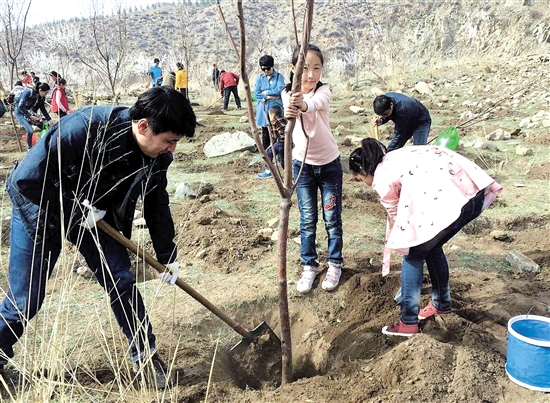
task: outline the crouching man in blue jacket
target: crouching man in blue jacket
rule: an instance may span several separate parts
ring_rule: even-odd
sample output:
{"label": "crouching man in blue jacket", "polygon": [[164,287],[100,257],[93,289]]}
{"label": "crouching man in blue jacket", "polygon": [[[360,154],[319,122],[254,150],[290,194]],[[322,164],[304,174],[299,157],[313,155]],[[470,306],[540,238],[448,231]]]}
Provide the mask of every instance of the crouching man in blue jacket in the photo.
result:
{"label": "crouching man in blue jacket", "polygon": [[387,148],[387,152],[403,147],[412,136],[414,145],[426,145],[431,125],[431,118],[428,110],[419,100],[397,93],[390,92],[384,95],[380,95],[375,98],[373,102],[373,107],[374,111],[378,116],[373,119],[372,124],[376,126],[384,124],[391,120],[395,123],[394,134]]}
{"label": "crouching man in blue jacket", "polygon": [[23,334],[25,325],[37,314],[45,298],[46,283],[59,256],[63,244],[62,234],[77,247],[100,284],[105,288],[115,317],[129,343],[129,352],[137,374],[149,374],[146,380],[158,388],[170,387],[171,381],[166,366],[156,351],[155,336],[134,276],[130,271],[131,262],[126,248],[95,226],[98,220],[103,219],[129,238],[136,204],[140,198],[143,203],[143,212],[158,261],[167,267],[160,280],[174,284],[179,273],[174,225],[170,211],[167,189],[167,170],[173,159],[172,154],[180,138],[194,136],[196,119],[188,100],[180,93],[168,87],[155,87],[142,94],[131,108],[118,106],[85,107],[69,115],[53,126],[14,169],[8,178],[6,187],[13,205],[10,240],[9,289],[0,307],[0,373],[14,353],[13,346]]}

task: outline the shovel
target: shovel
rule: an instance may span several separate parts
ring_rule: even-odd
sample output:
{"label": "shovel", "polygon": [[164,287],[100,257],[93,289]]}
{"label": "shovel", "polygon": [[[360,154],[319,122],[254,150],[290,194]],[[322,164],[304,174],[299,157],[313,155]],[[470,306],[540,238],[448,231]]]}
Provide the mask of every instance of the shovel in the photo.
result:
{"label": "shovel", "polygon": [[[178,278],[175,284],[223,321],[228,325],[242,337],[241,341],[229,350],[235,353],[243,352],[250,344],[255,342],[262,336],[266,334],[273,340],[279,344],[281,343],[279,338],[265,321],[250,331],[246,329],[229,316],[220,308],[213,304],[184,281]],[[160,263],[144,250],[127,238],[114,228],[103,220],[99,220],[95,225],[102,230],[137,256],[143,259],[159,273],[164,273],[166,269],[164,265]]]}

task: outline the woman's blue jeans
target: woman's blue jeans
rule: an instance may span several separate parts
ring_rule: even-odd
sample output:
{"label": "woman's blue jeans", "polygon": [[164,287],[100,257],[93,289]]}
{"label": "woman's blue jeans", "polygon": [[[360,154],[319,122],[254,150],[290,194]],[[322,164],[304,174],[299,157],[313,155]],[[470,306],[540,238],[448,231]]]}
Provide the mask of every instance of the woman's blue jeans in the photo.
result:
{"label": "woman's blue jeans", "polygon": [[[341,216],[342,210],[342,191],[343,171],[339,157],[333,161],[320,167],[303,163],[303,169],[296,188],[300,217],[300,229],[301,243],[300,250],[302,266],[311,266],[316,268],[320,265],[317,260],[316,241],[316,230],[318,219],[318,190],[320,190],[323,213],[323,218],[328,238],[328,252],[327,261],[336,264],[342,264],[343,233]],[[302,165],[301,161],[293,160],[293,173],[295,179]]]}
{"label": "woman's blue jeans", "polygon": [[13,112],[13,114],[18,122],[19,122],[24,129],[26,133],[27,145],[28,149],[32,148],[32,143],[33,129],[31,125],[26,119],[24,114],[20,111],[18,107],[16,107]]}
{"label": "woman's blue jeans", "polygon": [[449,281],[449,268],[442,246],[448,241],[466,225],[481,214],[484,198],[484,190],[482,190],[464,205],[457,220],[428,242],[411,248],[408,255],[403,257],[401,277],[402,288],[401,321],[410,325],[418,323],[419,305],[423,279],[423,266],[425,260],[432,284],[431,296],[433,305],[440,311],[449,311],[451,307],[451,301]]}
{"label": "woman's blue jeans", "polygon": [[[31,238],[23,226],[18,209],[13,207],[10,240],[11,248],[9,266],[9,289],[6,297],[0,306],[0,364],[5,364],[7,357],[11,358],[14,354],[13,347],[23,333],[24,327],[40,310],[45,296],[46,283],[52,272],[61,250],[61,237],[48,236]],[[99,282],[107,290],[114,315],[130,345],[130,355],[133,361],[137,361],[149,351],[155,351],[155,338],[145,310],[145,306],[130,269],[131,264],[126,248],[98,229],[100,249],[98,247],[91,232],[73,224],[71,242],[75,243]]]}

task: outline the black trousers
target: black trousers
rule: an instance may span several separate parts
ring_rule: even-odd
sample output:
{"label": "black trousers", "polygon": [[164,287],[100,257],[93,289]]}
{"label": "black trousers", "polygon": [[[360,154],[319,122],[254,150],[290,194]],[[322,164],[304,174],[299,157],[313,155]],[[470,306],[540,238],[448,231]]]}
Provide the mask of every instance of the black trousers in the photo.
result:
{"label": "black trousers", "polygon": [[237,108],[241,108],[241,102],[238,93],[236,84],[235,86],[231,86],[224,89],[223,109],[227,111],[230,95],[232,92],[234,97],[234,98]]}

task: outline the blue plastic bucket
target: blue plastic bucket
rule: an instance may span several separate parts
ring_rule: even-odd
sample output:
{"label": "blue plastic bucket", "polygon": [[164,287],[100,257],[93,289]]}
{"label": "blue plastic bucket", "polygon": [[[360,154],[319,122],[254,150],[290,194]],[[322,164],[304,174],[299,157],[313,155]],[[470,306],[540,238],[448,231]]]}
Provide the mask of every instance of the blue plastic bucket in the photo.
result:
{"label": "blue plastic bucket", "polygon": [[550,392],[550,318],[533,315],[520,315],[510,319],[508,323],[508,338],[506,372],[509,378],[514,382],[523,387],[537,391]]}

